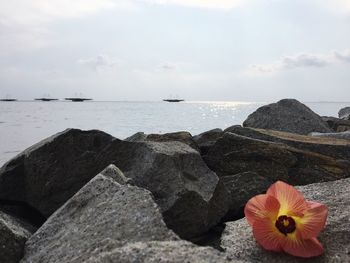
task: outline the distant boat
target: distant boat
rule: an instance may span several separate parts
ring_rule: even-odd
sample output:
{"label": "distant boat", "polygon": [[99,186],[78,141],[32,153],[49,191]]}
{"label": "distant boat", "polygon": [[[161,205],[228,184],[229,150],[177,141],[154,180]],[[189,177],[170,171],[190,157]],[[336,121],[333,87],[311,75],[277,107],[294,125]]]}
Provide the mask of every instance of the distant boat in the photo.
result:
{"label": "distant boat", "polygon": [[17,99],[12,99],[6,98],[4,99],[0,99],[0,101],[9,102],[17,101]]}
{"label": "distant boat", "polygon": [[56,101],[59,99],[47,98],[35,98],[36,101],[43,101],[47,102],[52,101]]}
{"label": "distant boat", "polygon": [[163,101],[168,102],[181,102],[185,100],[183,99],[163,99]]}
{"label": "distant boat", "polygon": [[65,98],[65,100],[68,100],[73,102],[77,102],[90,101],[93,99],[89,98],[80,98],[77,97],[73,98]]}
{"label": "distant boat", "polygon": [[17,101],[17,99],[11,98],[13,97],[9,94],[6,94],[5,98],[0,98],[0,101],[9,102]]}

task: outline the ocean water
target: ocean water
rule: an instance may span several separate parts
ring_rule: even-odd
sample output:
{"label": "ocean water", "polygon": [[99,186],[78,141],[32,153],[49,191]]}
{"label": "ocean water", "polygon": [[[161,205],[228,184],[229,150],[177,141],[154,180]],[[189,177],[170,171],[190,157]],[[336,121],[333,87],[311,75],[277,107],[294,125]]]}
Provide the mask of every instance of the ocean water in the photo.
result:
{"label": "ocean water", "polygon": [[[68,128],[91,129],[98,129],[106,132],[118,138],[123,139],[137,132],[142,131],[146,133],[162,133],[180,131],[188,131],[194,135],[215,128],[225,128],[235,124],[241,124],[247,117],[251,113],[261,106],[268,103],[248,102],[186,102],[178,103],[156,102],[89,102],[77,103],[60,101],[54,102],[21,101],[17,102],[0,102],[0,166],[23,150],[45,138]],[[336,116],[340,108],[350,105],[350,103],[306,102],[309,107],[317,113],[325,116]]]}

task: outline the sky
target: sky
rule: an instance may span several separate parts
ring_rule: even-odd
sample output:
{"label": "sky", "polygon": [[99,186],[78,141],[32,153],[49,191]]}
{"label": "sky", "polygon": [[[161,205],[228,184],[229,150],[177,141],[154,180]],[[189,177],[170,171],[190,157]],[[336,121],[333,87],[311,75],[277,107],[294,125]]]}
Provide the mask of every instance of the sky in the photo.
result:
{"label": "sky", "polygon": [[124,100],[155,101],[174,96],[189,100],[210,101],[271,101],[283,98],[296,98],[303,101],[350,101],[350,0],[131,0],[0,0],[0,97],[9,96],[24,99],[46,96],[61,98],[80,95],[100,100]]}

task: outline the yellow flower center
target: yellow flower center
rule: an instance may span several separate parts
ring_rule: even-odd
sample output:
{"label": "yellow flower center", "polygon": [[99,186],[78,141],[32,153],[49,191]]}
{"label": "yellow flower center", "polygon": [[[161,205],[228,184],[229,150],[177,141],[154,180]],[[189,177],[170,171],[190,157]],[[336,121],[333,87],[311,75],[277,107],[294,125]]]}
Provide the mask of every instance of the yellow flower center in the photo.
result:
{"label": "yellow flower center", "polygon": [[285,235],[293,233],[296,229],[296,223],[294,219],[293,218],[286,215],[283,215],[279,216],[275,223],[276,228],[283,234]]}

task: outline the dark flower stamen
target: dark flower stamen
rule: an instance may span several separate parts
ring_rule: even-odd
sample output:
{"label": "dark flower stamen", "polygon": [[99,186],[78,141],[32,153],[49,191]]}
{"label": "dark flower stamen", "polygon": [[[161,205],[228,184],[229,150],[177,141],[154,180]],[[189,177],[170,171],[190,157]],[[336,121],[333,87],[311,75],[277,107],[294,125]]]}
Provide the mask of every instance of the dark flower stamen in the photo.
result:
{"label": "dark flower stamen", "polygon": [[288,233],[293,233],[296,229],[296,225],[295,220],[291,217],[289,217],[285,215],[281,216],[280,215],[276,221],[275,225],[280,232],[285,235],[290,234]]}

